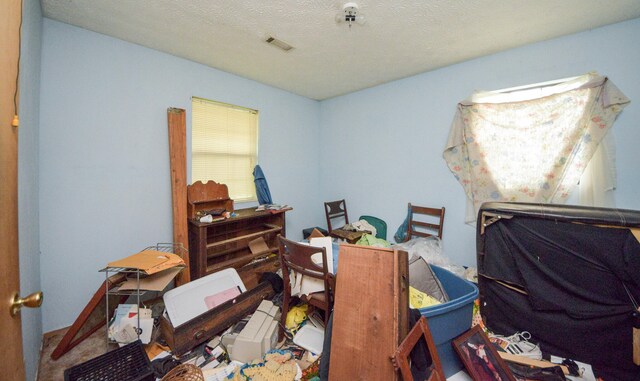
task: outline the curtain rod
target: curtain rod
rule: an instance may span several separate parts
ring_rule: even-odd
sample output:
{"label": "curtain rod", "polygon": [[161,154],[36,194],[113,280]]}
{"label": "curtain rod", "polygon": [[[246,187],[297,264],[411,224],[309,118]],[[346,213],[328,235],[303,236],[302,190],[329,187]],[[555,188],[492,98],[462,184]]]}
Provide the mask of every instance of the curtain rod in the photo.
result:
{"label": "curtain rod", "polygon": [[476,91],[468,98],[459,103],[468,106],[475,103],[502,103],[529,100],[576,89],[602,78],[597,72],[591,72],[583,75],[554,80],[532,84],[490,91]]}
{"label": "curtain rod", "polygon": [[485,91],[481,92],[491,94],[503,93],[507,93],[524,90],[536,88],[541,88],[553,86],[558,84],[572,81],[588,76],[597,76],[597,72],[591,72],[583,75],[553,80],[537,83],[519,86],[507,88],[497,90]]}

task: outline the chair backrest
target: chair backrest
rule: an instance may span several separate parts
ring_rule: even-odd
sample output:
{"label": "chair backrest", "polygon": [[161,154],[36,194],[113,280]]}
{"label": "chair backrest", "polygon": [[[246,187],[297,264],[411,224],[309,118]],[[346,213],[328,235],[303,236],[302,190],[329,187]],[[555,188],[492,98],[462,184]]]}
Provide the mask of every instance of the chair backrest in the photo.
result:
{"label": "chair backrest", "polygon": [[359,218],[359,220],[365,220],[371,225],[376,228],[376,237],[386,240],[387,234],[387,225],[385,221],[379,218],[372,216],[364,215]]}
{"label": "chair backrest", "polygon": [[436,236],[441,239],[443,234],[443,225],[445,213],[445,207],[439,208],[435,208],[416,206],[409,203],[410,215],[406,240],[408,240],[414,237],[425,237]]}
{"label": "chair backrest", "polygon": [[430,373],[426,381],[446,381],[446,379],[439,356],[437,352],[437,348],[430,331],[425,317],[423,315],[420,319],[410,331],[406,337],[396,350],[393,360],[395,368],[400,370],[403,381],[424,381],[422,380],[414,380],[411,371],[408,359],[412,351],[418,342],[423,338],[426,343],[428,354],[431,358]]}
{"label": "chair backrest", "polygon": [[324,203],[327,225],[329,233],[331,233],[333,229],[332,227],[331,220],[338,218],[344,218],[346,224],[350,223],[349,222],[346,205],[346,201],[344,199],[340,200],[334,201]]}
{"label": "chair backrest", "polygon": [[[327,256],[325,247],[316,247],[295,242],[278,235],[279,255],[283,272],[283,279],[287,285],[289,278],[289,270],[295,271],[306,276],[324,280],[325,284],[325,289],[330,290],[329,278],[330,277],[327,265]],[[322,259],[322,264],[316,264],[311,257],[320,252]]]}

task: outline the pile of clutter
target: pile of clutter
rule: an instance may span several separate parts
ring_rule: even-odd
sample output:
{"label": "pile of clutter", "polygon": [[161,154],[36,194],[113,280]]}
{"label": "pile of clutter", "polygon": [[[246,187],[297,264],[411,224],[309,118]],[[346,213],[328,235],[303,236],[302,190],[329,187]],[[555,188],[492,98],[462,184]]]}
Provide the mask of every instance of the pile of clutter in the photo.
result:
{"label": "pile of clutter", "polygon": [[[163,292],[162,297],[149,300],[139,299],[137,295],[147,287],[148,279],[154,280],[161,271],[156,272],[148,266],[158,257],[175,258],[170,254],[144,251],[131,257],[112,263],[110,269],[131,269],[132,259],[145,275],[143,283],[135,275],[118,279],[120,288],[134,280],[134,296],[116,307],[108,327],[108,340],[119,347],[103,355],[68,369],[65,373],[69,380],[93,378],[89,371],[111,374],[120,381],[130,379],[119,373],[136,374],[135,380],[216,380],[256,381],[267,380],[280,381],[311,380],[316,377],[324,339],[323,319],[316,313],[308,316],[306,305],[301,304],[292,308],[286,320],[291,329],[281,329],[281,293],[283,286],[281,277],[270,272],[255,288],[248,290],[236,270],[231,267]],[[134,354],[142,353],[133,370],[127,370]],[[173,272],[160,286],[165,287],[177,272]],[[180,268],[182,263],[176,260],[171,269]],[[278,340],[281,332],[287,332],[283,340]],[[196,378],[188,378],[187,374],[194,374]]]}

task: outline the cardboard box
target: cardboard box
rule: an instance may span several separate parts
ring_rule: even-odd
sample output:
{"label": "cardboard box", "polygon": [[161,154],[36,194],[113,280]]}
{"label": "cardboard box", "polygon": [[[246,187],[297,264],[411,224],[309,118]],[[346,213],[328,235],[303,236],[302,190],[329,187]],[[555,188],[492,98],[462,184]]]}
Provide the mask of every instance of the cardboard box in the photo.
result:
{"label": "cardboard box", "polygon": [[146,277],[142,277],[139,279],[134,275],[129,275],[126,280],[126,281],[121,284],[118,290],[121,291],[133,291],[137,290],[146,291],[163,291],[173,280],[178,273],[182,271],[184,267],[180,266],[164,270]]}
{"label": "cardboard box", "polygon": [[144,274],[149,275],[157,273],[170,268],[179,267],[186,267],[185,263],[181,257],[175,254],[153,250],[145,250],[138,253],[116,261],[108,263],[108,268],[116,268],[140,270]]}

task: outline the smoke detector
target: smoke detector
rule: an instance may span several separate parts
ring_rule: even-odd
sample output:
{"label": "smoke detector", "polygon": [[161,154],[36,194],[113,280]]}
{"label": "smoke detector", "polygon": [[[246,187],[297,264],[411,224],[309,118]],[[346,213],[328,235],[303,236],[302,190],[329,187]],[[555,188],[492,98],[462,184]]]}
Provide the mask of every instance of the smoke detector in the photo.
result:
{"label": "smoke detector", "polygon": [[359,13],[359,8],[356,2],[349,2],[344,4],[342,8],[342,12],[339,12],[336,16],[336,22],[341,23],[347,23],[350,29],[353,23],[356,23],[362,26],[365,22],[365,19],[363,15]]}

